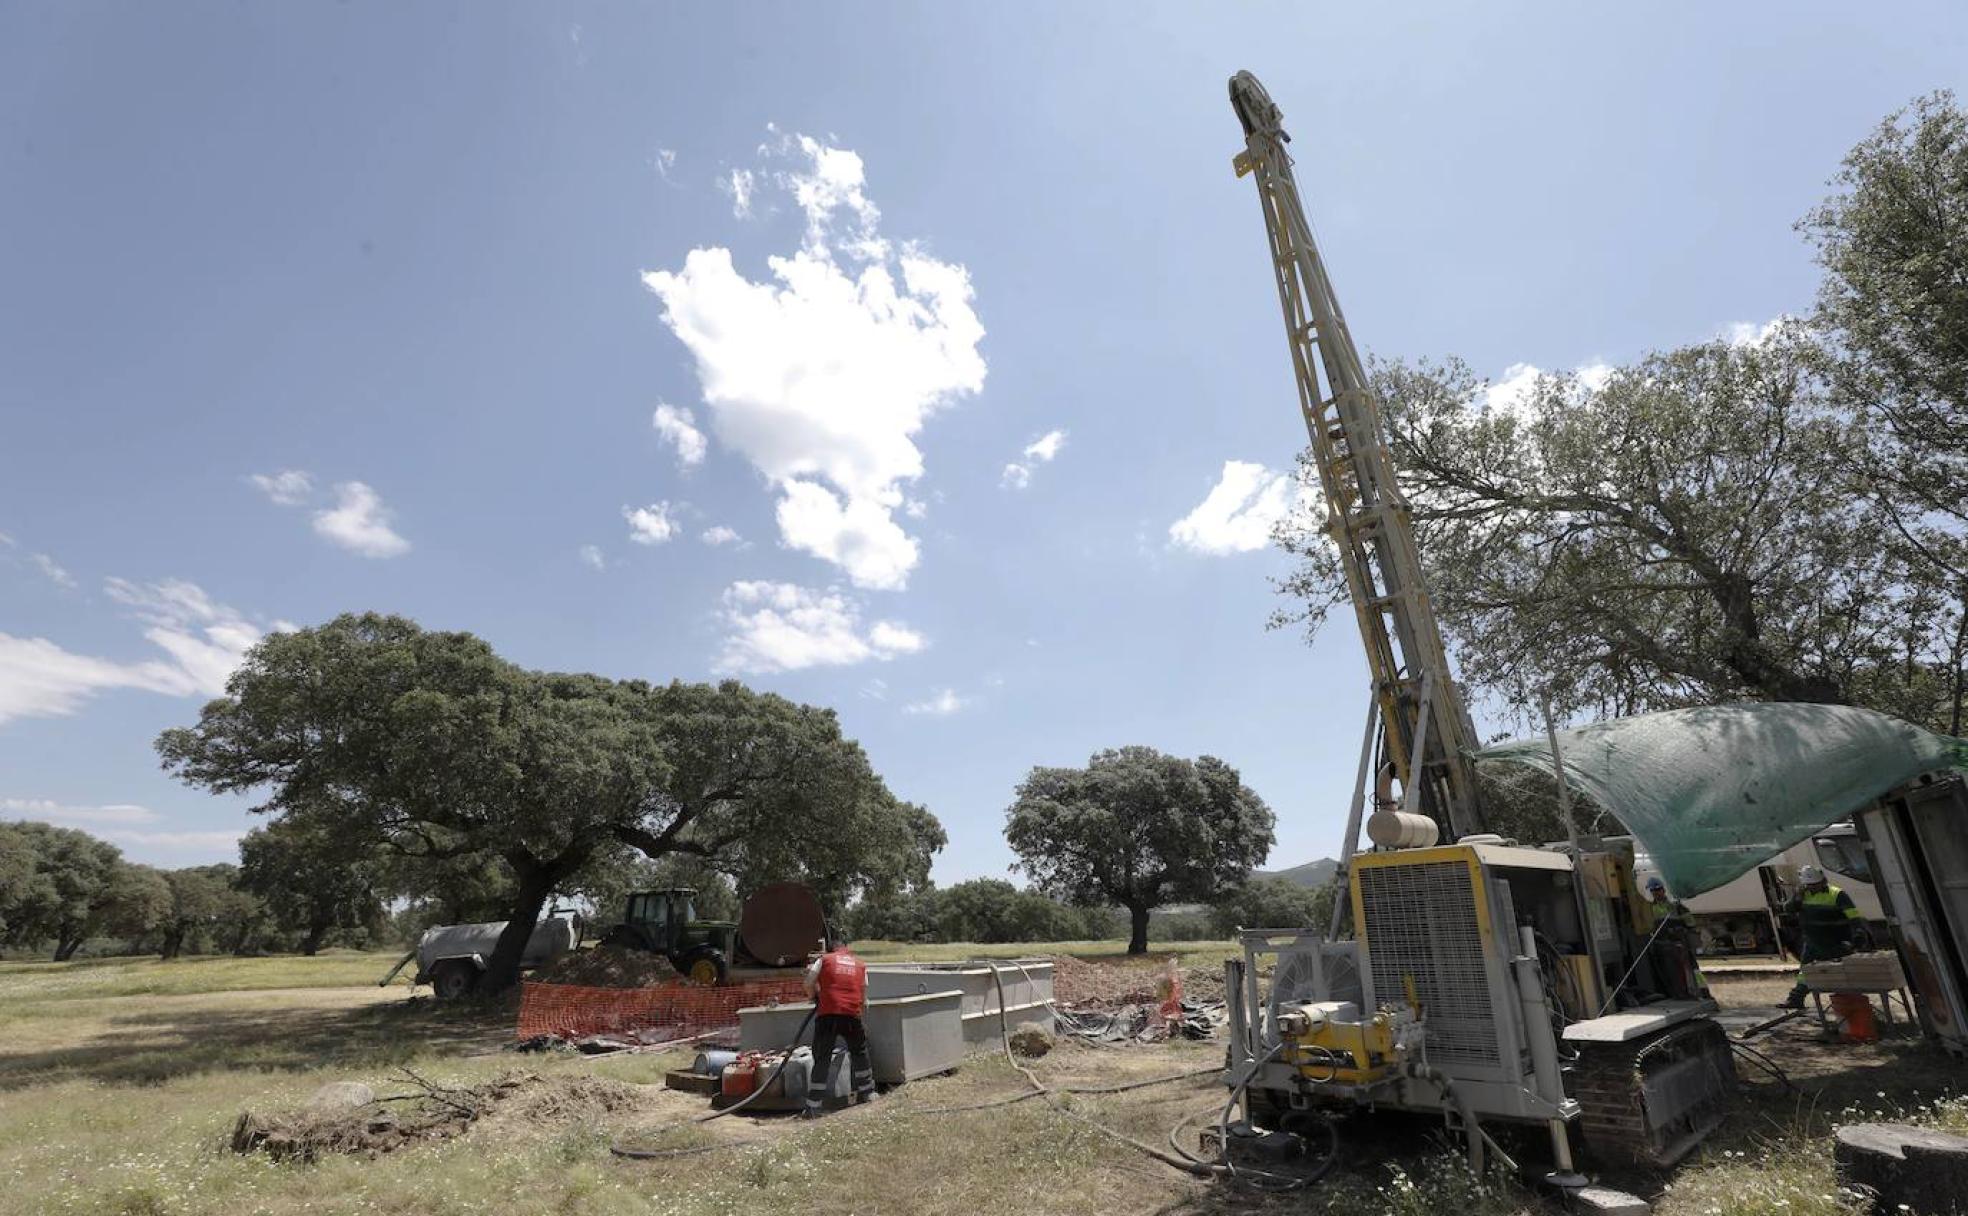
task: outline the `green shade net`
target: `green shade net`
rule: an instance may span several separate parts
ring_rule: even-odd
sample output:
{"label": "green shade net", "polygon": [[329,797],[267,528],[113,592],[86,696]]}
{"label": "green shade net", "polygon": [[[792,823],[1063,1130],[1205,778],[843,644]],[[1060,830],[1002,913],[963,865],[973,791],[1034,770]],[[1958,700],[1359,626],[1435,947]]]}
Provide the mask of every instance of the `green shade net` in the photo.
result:
{"label": "green shade net", "polygon": [[[1686,898],[1728,882],[1829,824],[1849,817],[1897,786],[1930,771],[1968,767],[1968,741],[1940,735],[1880,713],[1854,707],[1796,703],[1751,703],[1667,711],[1601,722],[1558,733],[1567,781],[1616,816],[1642,845],[1676,896]],[[1477,752],[1477,759],[1523,763],[1552,774],[1550,744],[1540,737],[1506,743]]]}

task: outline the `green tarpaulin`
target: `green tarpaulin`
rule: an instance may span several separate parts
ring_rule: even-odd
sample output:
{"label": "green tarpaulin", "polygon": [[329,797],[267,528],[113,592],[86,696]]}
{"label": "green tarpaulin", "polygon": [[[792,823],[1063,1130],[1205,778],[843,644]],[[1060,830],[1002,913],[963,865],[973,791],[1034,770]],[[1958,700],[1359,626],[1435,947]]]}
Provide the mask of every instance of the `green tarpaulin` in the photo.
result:
{"label": "green tarpaulin", "polygon": [[[1720,886],[1829,824],[1847,818],[1889,790],[1928,771],[1968,767],[1968,741],[1930,732],[1889,716],[1855,707],[1792,703],[1751,703],[1660,712],[1608,721],[1559,732],[1559,747],[1570,786],[1585,792],[1620,820],[1644,848],[1676,896],[1684,898]],[[1477,759],[1519,762],[1552,773],[1550,744],[1539,738],[1509,742],[1480,751]]]}

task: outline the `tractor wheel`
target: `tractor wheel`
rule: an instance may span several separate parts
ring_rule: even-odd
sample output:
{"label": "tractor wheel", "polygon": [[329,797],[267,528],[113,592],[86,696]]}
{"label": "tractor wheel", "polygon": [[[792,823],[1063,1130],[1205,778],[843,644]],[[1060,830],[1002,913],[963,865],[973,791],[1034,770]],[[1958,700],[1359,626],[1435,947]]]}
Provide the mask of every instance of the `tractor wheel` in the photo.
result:
{"label": "tractor wheel", "polygon": [[479,976],[477,969],[469,961],[453,960],[440,963],[433,968],[431,982],[436,999],[447,1001],[459,999],[475,989]]}
{"label": "tractor wheel", "polygon": [[689,954],[677,961],[677,969],[692,984],[708,987],[725,984],[728,976],[728,965],[723,954],[715,949],[702,949]]}

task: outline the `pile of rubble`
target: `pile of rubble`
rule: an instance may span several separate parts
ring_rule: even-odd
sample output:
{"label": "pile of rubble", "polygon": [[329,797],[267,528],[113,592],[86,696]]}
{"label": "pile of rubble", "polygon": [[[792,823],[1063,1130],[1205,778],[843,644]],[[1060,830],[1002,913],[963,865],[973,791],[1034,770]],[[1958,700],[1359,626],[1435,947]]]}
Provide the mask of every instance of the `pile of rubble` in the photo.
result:
{"label": "pile of rubble", "polygon": [[638,988],[676,982],[680,975],[662,955],[646,951],[597,946],[592,948],[573,950],[527,978],[533,982],[547,984],[612,988]]}

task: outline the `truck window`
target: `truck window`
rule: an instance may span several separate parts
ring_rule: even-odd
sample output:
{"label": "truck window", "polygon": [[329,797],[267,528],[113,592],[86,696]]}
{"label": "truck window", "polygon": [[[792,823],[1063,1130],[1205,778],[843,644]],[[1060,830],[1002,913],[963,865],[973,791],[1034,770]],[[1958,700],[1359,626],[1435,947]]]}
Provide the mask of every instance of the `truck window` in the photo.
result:
{"label": "truck window", "polygon": [[1813,844],[1823,865],[1827,868],[1862,882],[1872,883],[1869,864],[1857,836],[1814,837]]}

